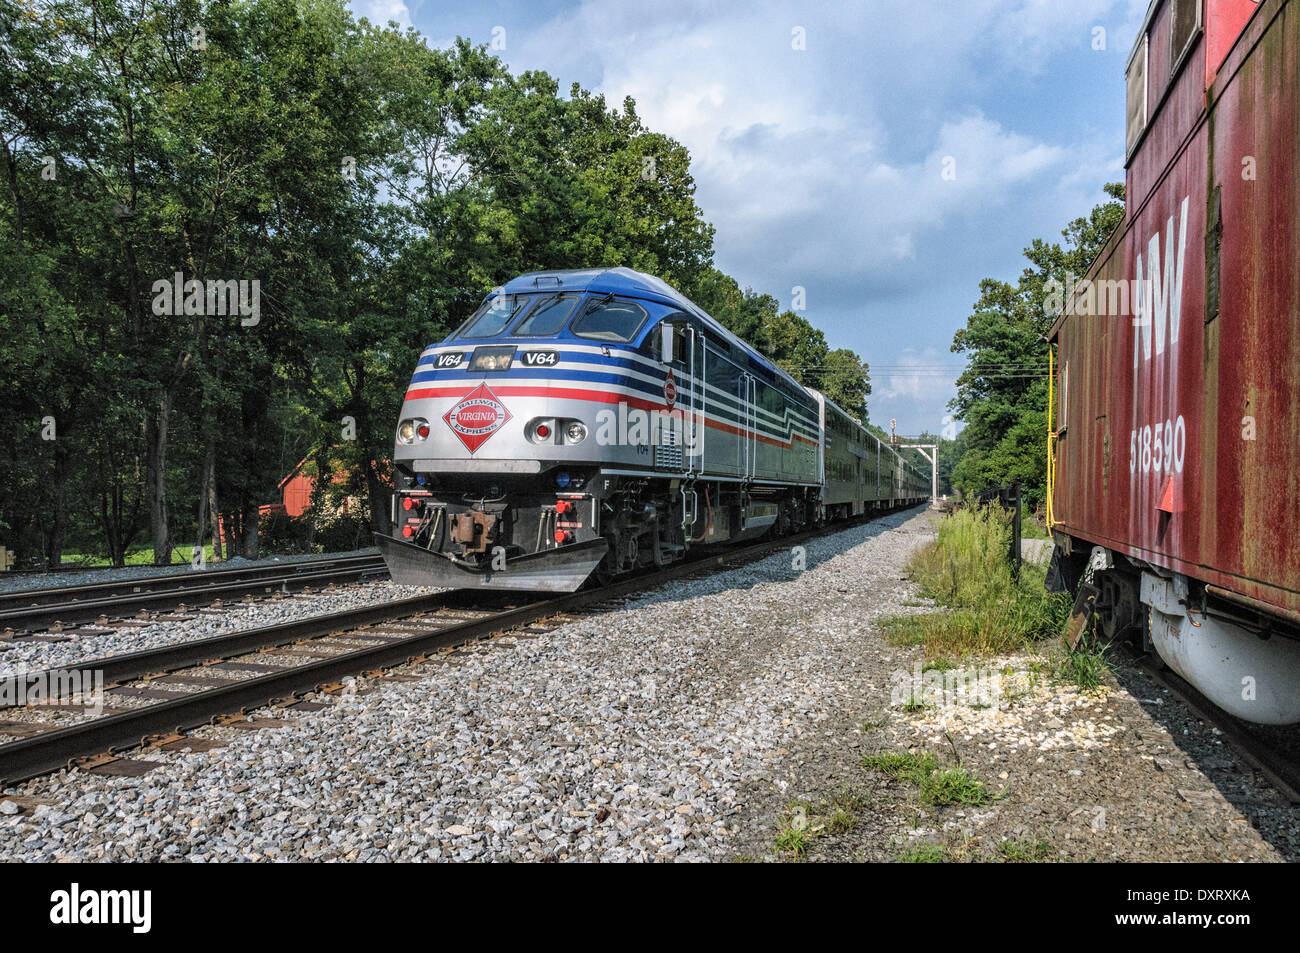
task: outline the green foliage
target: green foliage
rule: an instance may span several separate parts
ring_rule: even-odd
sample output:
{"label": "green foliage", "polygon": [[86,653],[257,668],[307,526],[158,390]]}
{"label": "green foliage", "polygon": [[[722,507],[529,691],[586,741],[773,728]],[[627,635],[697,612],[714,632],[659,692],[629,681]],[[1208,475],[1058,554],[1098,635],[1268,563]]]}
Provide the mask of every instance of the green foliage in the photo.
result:
{"label": "green foliage", "polygon": [[776,852],[797,861],[804,859],[813,840],[826,835],[848,833],[856,828],[861,813],[867,806],[867,801],[847,790],[842,790],[831,798],[818,802],[796,800],[789,803],[778,819],[774,845]]}
{"label": "green foliage", "polygon": [[1012,840],[1004,840],[999,842],[996,849],[1000,858],[1007,862],[1018,863],[1035,863],[1047,860],[1052,856],[1055,849],[1050,841],[1034,837],[1025,837]]}
{"label": "green foliage", "polygon": [[965,327],[955,334],[951,351],[969,354],[967,368],[957,380],[957,393],[949,407],[967,424],[962,433],[962,453],[951,470],[953,486],[969,494],[1019,479],[1027,502],[1033,507],[1046,497],[1046,411],[1048,392],[1048,345],[1045,338],[1055,319],[1046,309],[1045,284],[1052,279],[1062,282],[1082,276],[1112,231],[1123,220],[1124,185],[1112,182],[1103,189],[1112,200],[1095,207],[1087,217],[1074,220],[1062,232],[1065,246],[1037,239],[1023,252],[1029,263],[1014,285],[991,277],[981,282],[979,299]]}
{"label": "green foliage", "polygon": [[[681,144],[644,126],[630,98],[617,107],[575,85],[563,97],[555,79],[540,71],[514,75],[484,47],[463,38],[437,49],[418,33],[354,19],[344,0],[163,0],[140,7],[121,0],[0,0],[0,360],[11,372],[0,379],[0,540],[24,562],[57,561],[65,547],[100,552],[117,564],[144,542],[160,560],[207,537],[209,495],[245,555],[257,549],[260,505],[276,501],[278,481],[309,455],[323,480],[340,473],[376,529],[386,513],[384,468],[408,375],[423,347],[443,337],[494,286],[525,270],[623,265],[651,272],[677,285],[739,333],[858,413],[869,388],[861,362],[849,351],[829,351],[819,331],[713,268],[713,232],[695,201],[689,153]],[[261,289],[259,323],[245,327],[237,316],[156,313],[154,283],[181,272],[185,280],[257,280]],[[313,545],[366,538],[365,527],[327,522],[313,511]],[[270,541],[291,548],[308,545],[301,528],[274,526]],[[42,439],[52,418],[58,439]]]}
{"label": "green foliage", "polygon": [[1098,644],[1091,637],[1084,637],[1074,649],[1064,648],[1053,670],[1053,676],[1057,681],[1071,683],[1084,690],[1089,690],[1098,688],[1110,666],[1108,654],[1110,646]]}
{"label": "green foliage", "polygon": [[890,617],[881,623],[887,638],[896,645],[924,645],[933,653],[946,657],[987,656],[1007,653],[1061,633],[1068,618],[1071,605],[1068,596],[1045,591],[1043,568],[1023,563],[1019,582],[1012,578],[1008,557],[1010,542],[1009,513],[997,507],[961,508],[939,523],[937,540],[918,550],[909,562],[909,571],[924,593],[949,611]]}
{"label": "green foliage", "polygon": [[879,771],[891,778],[914,786],[922,802],[931,805],[958,805],[981,806],[997,798],[988,792],[983,783],[962,765],[945,768],[931,752],[887,752],[864,757],[861,762],[863,766]]}
{"label": "green foliage", "polygon": [[896,855],[895,861],[899,863],[943,863],[954,859],[946,848],[928,843],[919,843],[903,850]]}

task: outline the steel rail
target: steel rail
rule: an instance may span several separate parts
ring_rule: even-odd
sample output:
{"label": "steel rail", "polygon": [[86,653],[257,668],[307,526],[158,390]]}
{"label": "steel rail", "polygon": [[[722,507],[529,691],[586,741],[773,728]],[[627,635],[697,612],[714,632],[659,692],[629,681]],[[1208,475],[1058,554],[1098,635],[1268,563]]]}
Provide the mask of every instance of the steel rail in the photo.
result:
{"label": "steel rail", "polygon": [[1240,722],[1211,702],[1193,686],[1171,669],[1163,668],[1148,656],[1137,652],[1136,648],[1128,647],[1130,658],[1140,670],[1158,685],[1171,693],[1203,720],[1219,729],[1224,740],[1230,745],[1250,764],[1267,778],[1271,784],[1293,804],[1300,804],[1300,767],[1277,752],[1275,748],[1253,734]]}
{"label": "steel rail", "polygon": [[[294,570],[279,566],[275,572],[224,571],[234,574],[213,579],[205,573],[185,574],[177,582],[158,587],[140,587],[135,591],[120,591],[128,584],[117,584],[117,591],[106,594],[85,593],[85,598],[72,597],[59,601],[36,601],[21,605],[18,599],[0,600],[0,628],[35,631],[57,623],[69,624],[96,620],[102,616],[121,617],[142,610],[164,610],[186,604],[273,591],[292,591],[311,586],[356,580],[368,575],[387,574],[382,558],[376,557],[326,569]],[[40,590],[44,593],[55,593],[61,590]]]}
{"label": "steel rail", "polygon": [[[26,683],[21,692],[14,690],[15,697],[28,697],[36,686],[55,684],[62,673],[100,673],[106,686],[115,686],[131,680],[168,673],[214,660],[224,660],[264,649],[322,637],[338,632],[384,623],[468,601],[461,591],[447,591],[280,623],[113,656],[92,659],[66,666],[12,676],[16,684]],[[0,712],[19,706],[0,702]]]}
{"label": "steel rail", "polygon": [[364,567],[382,563],[382,556],[376,553],[357,556],[346,556],[304,560],[289,563],[236,567],[193,569],[189,571],[131,578],[124,578],[72,585],[0,592],[0,608],[38,607],[49,603],[70,601],[75,598],[92,598],[166,591],[234,580],[284,576],[299,573],[309,573],[334,568]]}

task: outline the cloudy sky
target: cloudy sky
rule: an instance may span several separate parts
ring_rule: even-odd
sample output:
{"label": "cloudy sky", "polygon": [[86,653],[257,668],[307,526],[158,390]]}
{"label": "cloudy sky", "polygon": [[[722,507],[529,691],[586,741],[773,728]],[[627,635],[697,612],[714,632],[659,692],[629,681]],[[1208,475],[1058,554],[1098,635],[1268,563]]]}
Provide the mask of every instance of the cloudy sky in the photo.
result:
{"label": "cloudy sky", "polygon": [[505,42],[498,54],[513,70],[544,69],[565,89],[575,81],[619,104],[630,94],[647,126],[680,140],[691,152],[699,205],[716,228],[716,264],[742,284],[772,294],[788,308],[796,285],[806,289],[807,317],[824,331],[832,347],[851,346],[872,368],[871,420],[886,425],[896,417],[900,433],[951,431],[945,406],[965,358],[949,352],[954,331],[964,324],[984,276],[1013,280],[1024,264],[1021,251],[1034,237],[1057,238],[1064,224],[1102,200],[1102,184],[1123,179],[1124,66],[1148,0],[899,0],[844,3],[704,3],[681,0],[511,1],[351,0],[357,15],[414,26],[441,47],[460,34],[478,43]]}

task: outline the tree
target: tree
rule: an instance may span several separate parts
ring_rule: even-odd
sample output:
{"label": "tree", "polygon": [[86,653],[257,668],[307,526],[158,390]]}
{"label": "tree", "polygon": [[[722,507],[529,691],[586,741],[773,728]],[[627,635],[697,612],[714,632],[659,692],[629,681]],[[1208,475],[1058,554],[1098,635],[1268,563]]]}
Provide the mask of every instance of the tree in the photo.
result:
{"label": "tree", "polygon": [[1065,283],[1067,277],[1083,275],[1111,233],[1123,220],[1124,185],[1112,182],[1103,189],[1113,200],[1096,206],[1087,217],[1075,219],[1062,232],[1066,246],[1037,239],[1023,253],[1033,267],[1024,269],[1015,285],[989,277],[980,283],[981,295],[965,327],[956,333],[951,350],[970,354],[966,368],[957,380],[957,394],[948,406],[968,425],[963,432],[964,452],[951,473],[955,485],[968,494],[1019,479],[1027,500],[1041,502],[1046,492],[1045,446],[1048,357],[1046,336],[1055,319],[1046,308],[1045,284],[1052,279]]}
{"label": "tree", "polygon": [[[554,78],[537,71],[514,76],[485,47],[463,39],[436,50],[417,32],[355,20],[343,0],[153,0],[142,7],[123,0],[0,0],[0,361],[15,371],[0,380],[0,535],[25,561],[38,551],[54,565],[68,546],[105,553],[119,566],[143,536],[161,564],[181,539],[203,544],[209,526],[221,520],[237,553],[257,554],[259,513],[283,476],[305,456],[317,460],[322,481],[341,469],[369,505],[373,528],[385,527],[386,462],[406,383],[423,347],[445,335],[490,289],[524,270],[624,266],[655,273],[690,294],[725,325],[855,413],[865,413],[866,367],[848,350],[831,351],[813,325],[713,267],[713,231],[696,203],[689,153],[680,143],[645,126],[630,98],[616,108],[576,85],[563,97]],[[214,309],[217,282],[244,282],[244,314]]]}

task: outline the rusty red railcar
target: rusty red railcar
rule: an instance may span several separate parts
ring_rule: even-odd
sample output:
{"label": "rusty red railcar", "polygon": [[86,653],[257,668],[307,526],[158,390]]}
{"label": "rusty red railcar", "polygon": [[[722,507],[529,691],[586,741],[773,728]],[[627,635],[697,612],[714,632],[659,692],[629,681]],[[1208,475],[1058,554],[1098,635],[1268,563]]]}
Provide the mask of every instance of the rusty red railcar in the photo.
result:
{"label": "rusty red railcar", "polygon": [[1125,216],[1082,281],[1068,291],[1055,327],[1055,399],[1049,449],[1051,520],[1057,548],[1053,574],[1068,586],[1091,564],[1101,625],[1108,635],[1139,628],[1168,663],[1220,706],[1248,720],[1276,723],[1300,722],[1300,427],[1300,192],[1295,166],[1300,139],[1300,0],[1155,0],[1128,63],[1127,191]]}

